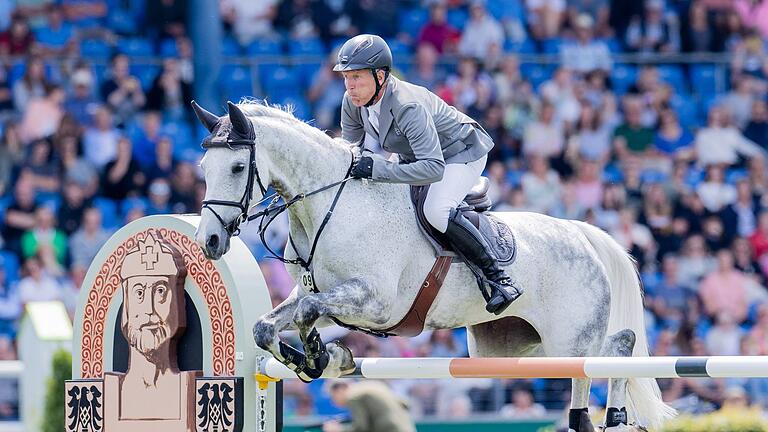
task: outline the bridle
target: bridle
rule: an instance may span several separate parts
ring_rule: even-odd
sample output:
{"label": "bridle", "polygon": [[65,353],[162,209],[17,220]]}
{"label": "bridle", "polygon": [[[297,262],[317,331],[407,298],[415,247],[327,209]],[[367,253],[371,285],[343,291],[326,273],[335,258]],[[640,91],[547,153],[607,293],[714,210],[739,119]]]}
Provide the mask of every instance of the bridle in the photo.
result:
{"label": "bridle", "polygon": [[[264,198],[254,205],[257,205],[273,197],[274,195],[267,197],[266,194],[267,190],[262,183],[260,174],[256,165],[255,154],[255,144],[253,140],[245,139],[227,140],[220,140],[213,139],[204,141],[202,146],[204,149],[217,148],[228,148],[233,151],[238,149],[245,148],[249,149],[249,158],[247,182],[245,190],[239,201],[219,200],[206,200],[202,201],[202,208],[207,208],[220,222],[227,233],[231,236],[237,236],[240,231],[239,226],[248,219],[248,213],[251,207],[250,201],[252,199],[254,179],[256,181]],[[239,208],[240,214],[227,224],[211,205]]]}
{"label": "bridle", "polygon": [[[263,245],[272,254],[272,258],[277,259],[287,264],[296,264],[309,271],[316,247],[321,234],[331,217],[342,192],[347,181],[351,179],[350,174],[355,160],[354,153],[351,148],[352,159],[343,179],[307,193],[298,194],[283,204],[278,203],[281,197],[276,193],[266,196],[267,190],[262,182],[255,158],[255,141],[248,139],[222,139],[218,137],[204,140],[202,145],[203,149],[218,148],[226,148],[233,150],[244,148],[249,149],[249,163],[246,189],[239,201],[217,200],[204,200],[201,208],[207,208],[219,221],[230,236],[237,236],[240,232],[240,226],[243,222],[259,219],[259,234]],[[300,257],[292,238],[289,236],[290,243],[296,253],[297,258],[292,260],[285,259],[274,252],[267,243],[265,238],[266,230],[276,217],[301,200],[337,186],[340,186],[328,211],[315,236],[309,255],[306,260]],[[239,208],[240,212],[233,220],[228,223],[216,212],[212,205],[216,205]],[[251,205],[254,180],[258,184],[263,197],[261,200]],[[251,208],[271,199],[271,201],[267,208],[252,215],[248,215]]]}

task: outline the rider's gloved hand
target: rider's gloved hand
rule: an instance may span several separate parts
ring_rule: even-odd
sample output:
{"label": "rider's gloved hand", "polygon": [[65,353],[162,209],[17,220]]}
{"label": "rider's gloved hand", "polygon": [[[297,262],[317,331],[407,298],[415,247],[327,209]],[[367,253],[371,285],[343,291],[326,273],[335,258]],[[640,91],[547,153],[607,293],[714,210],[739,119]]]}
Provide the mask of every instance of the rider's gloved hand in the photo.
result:
{"label": "rider's gloved hand", "polygon": [[356,161],[350,173],[350,177],[358,179],[368,179],[372,178],[373,164],[373,159],[367,156],[363,156]]}

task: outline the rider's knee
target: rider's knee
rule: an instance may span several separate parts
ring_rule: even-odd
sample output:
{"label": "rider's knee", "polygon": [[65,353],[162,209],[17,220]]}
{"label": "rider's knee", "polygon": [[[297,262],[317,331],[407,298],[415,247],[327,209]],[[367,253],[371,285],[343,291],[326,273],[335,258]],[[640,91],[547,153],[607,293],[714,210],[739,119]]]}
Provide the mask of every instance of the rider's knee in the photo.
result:
{"label": "rider's knee", "polygon": [[428,205],[429,203],[425,202],[423,211],[425,219],[434,228],[441,232],[445,232],[447,228],[451,209],[440,205]]}

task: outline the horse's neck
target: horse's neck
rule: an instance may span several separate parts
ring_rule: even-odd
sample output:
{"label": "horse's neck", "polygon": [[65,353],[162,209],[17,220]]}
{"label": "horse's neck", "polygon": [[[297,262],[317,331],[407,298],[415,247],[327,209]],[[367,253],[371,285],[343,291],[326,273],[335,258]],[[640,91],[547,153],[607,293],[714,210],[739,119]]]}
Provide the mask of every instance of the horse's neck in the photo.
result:
{"label": "horse's neck", "polygon": [[[308,142],[312,137],[304,136],[299,139],[288,137],[273,141],[269,149],[271,182],[280,195],[287,201],[301,194],[307,194],[343,179],[351,162],[352,154],[349,150],[337,145],[312,142]],[[292,233],[295,229],[305,232],[307,236],[313,235],[330,207],[338,187],[308,197],[298,202],[288,210]]]}

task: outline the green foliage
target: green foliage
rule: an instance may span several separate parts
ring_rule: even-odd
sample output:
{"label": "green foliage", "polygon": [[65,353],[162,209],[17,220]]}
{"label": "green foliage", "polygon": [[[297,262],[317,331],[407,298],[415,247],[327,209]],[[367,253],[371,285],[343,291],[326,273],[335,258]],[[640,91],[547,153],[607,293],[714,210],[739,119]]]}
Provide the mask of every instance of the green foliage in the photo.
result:
{"label": "green foliage", "polygon": [[732,409],[728,410],[721,410],[717,412],[706,415],[693,417],[689,415],[682,415],[666,423],[664,427],[660,432],[759,432],[768,431],[768,422],[758,409]]}
{"label": "green foliage", "polygon": [[62,349],[54,353],[52,364],[52,374],[49,378],[46,386],[45,405],[45,411],[41,428],[41,432],[61,432],[65,430],[65,381],[72,379],[72,355],[67,351]]}

